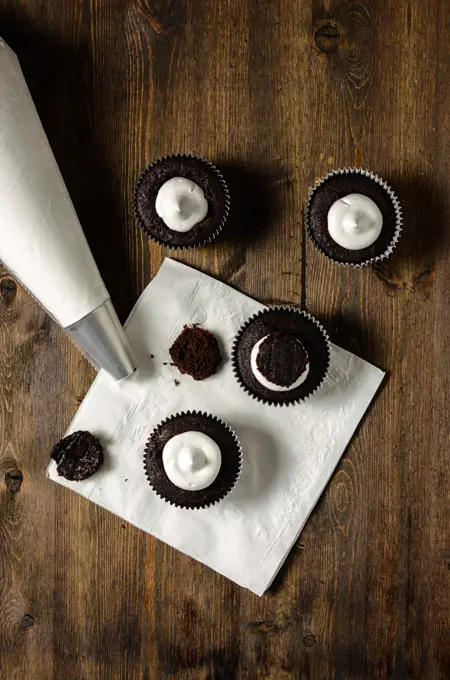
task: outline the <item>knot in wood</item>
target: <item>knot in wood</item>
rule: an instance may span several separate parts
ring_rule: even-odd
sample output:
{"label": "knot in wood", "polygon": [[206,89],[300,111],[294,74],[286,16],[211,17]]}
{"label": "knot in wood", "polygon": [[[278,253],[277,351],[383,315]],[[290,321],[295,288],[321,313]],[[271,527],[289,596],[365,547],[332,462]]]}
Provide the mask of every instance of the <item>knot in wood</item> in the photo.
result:
{"label": "knot in wood", "polygon": [[14,301],[17,291],[17,286],[16,282],[11,278],[7,277],[0,280],[0,295],[6,305],[10,305]]}
{"label": "knot in wood", "polygon": [[337,52],[342,42],[343,33],[342,29],[338,24],[331,20],[328,20],[321,23],[314,32],[314,43],[317,49],[324,54],[328,55]]}
{"label": "knot in wood", "polygon": [[304,635],[303,642],[306,647],[311,647],[315,646],[317,642],[317,637],[313,634],[309,634],[305,636]]}
{"label": "knot in wood", "polygon": [[34,617],[30,614],[26,613],[23,617],[21,623],[22,628],[26,629],[32,627],[34,623]]}
{"label": "knot in wood", "polygon": [[5,473],[5,484],[8,490],[12,493],[19,491],[23,481],[23,475],[20,470],[14,469],[16,470],[10,470]]}

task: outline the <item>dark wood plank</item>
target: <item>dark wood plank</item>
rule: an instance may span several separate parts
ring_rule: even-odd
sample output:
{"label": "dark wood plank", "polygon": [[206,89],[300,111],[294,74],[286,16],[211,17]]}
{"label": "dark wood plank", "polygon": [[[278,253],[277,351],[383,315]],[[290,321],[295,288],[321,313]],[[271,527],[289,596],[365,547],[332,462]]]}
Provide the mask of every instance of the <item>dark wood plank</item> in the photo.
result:
{"label": "dark wood plank", "polygon": [[[342,126],[322,126],[317,137],[316,156],[328,148],[336,151],[334,166],[367,165],[390,180],[404,203],[405,233],[397,253],[387,265],[363,272],[336,270],[316,253],[308,249],[308,265],[317,275],[307,278],[307,299],[311,311],[328,317],[337,341],[342,336],[352,350],[389,371],[381,394],[328,489],[333,521],[334,551],[331,564],[334,593],[328,621],[328,636],[335,664],[347,664],[353,675],[346,671],[336,677],[366,677],[368,657],[373,660],[376,677],[415,677],[419,666],[422,673],[445,677],[442,653],[447,618],[438,595],[431,606],[431,582],[438,591],[444,590],[448,575],[438,536],[446,533],[442,507],[442,481],[449,478],[439,451],[449,435],[434,424],[445,383],[435,376],[444,337],[448,337],[449,327],[440,321],[440,295],[449,288],[445,277],[436,281],[438,257],[445,257],[448,270],[448,222],[439,189],[441,173],[447,162],[438,151],[447,142],[441,127],[448,115],[439,106],[438,83],[449,74],[450,65],[439,47],[443,29],[440,4],[392,3],[378,9],[373,2],[335,3],[335,16],[343,45],[331,60],[315,59],[316,73],[322,81],[321,93],[328,90]],[[338,523],[343,498],[346,513],[352,513],[345,528]],[[325,9],[325,3],[315,4],[318,17]],[[334,622],[334,611],[340,611],[338,627]],[[324,163],[317,165],[320,173],[328,171]],[[305,543],[313,527],[308,525],[304,537]]]}
{"label": "dark wood plank", "polygon": [[[171,151],[193,152],[210,158],[224,170],[233,192],[234,210],[227,233],[215,246],[175,256],[261,299],[301,304],[325,321],[335,341],[389,371],[388,378],[272,589],[261,599],[45,479],[44,470],[50,445],[62,435],[95,373],[59,330],[4,269],[0,277],[0,678],[32,677],[36,680],[117,678],[238,680],[304,678],[416,678],[439,680],[448,675],[448,529],[449,448],[446,397],[449,393],[449,159],[449,17],[444,0],[363,1],[217,0],[93,0],[0,0],[0,33],[18,53],[43,122],[94,253],[122,319],[168,253],[144,238],[133,225],[130,203],[134,182],[146,162]],[[385,268],[347,272],[326,262],[304,238],[301,215],[309,184],[333,167],[363,164],[391,180],[405,206],[405,234],[398,251]]]}

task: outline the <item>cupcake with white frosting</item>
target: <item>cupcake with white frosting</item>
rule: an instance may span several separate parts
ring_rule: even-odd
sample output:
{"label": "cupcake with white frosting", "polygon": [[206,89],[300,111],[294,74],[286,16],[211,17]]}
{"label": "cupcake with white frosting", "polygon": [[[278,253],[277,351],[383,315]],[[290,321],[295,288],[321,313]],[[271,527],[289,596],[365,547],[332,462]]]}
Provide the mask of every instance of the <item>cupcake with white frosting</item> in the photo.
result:
{"label": "cupcake with white frosting", "polygon": [[307,232],[318,249],[330,259],[342,265],[361,267],[384,259],[391,255],[401,234],[402,220],[401,206],[393,190],[380,177],[366,170],[345,168],[333,171],[317,182],[310,192],[306,206],[305,217]]}
{"label": "cupcake with white frosting", "polygon": [[233,372],[241,387],[256,400],[276,406],[296,404],[313,395],[323,383],[329,367],[330,359],[330,351],[328,337],[320,323],[312,316],[295,308],[275,307],[263,311],[250,318],[241,328],[237,335],[232,348],[232,358]]}
{"label": "cupcake with white frosting", "polygon": [[151,486],[158,495],[172,505],[188,509],[197,509],[206,508],[220,501],[235,487],[240,475],[242,464],[242,452],[240,444],[233,430],[226,424],[216,417],[205,413],[188,411],[171,417],[159,424],[152,433],[145,448],[144,465],[147,478]]}
{"label": "cupcake with white frosting", "polygon": [[157,160],[145,169],[138,180],[133,196],[133,210],[137,224],[155,241],[170,248],[177,249],[206,245],[216,238],[225,224],[230,205],[229,194],[224,178],[215,166],[205,159],[190,155],[172,155]]}

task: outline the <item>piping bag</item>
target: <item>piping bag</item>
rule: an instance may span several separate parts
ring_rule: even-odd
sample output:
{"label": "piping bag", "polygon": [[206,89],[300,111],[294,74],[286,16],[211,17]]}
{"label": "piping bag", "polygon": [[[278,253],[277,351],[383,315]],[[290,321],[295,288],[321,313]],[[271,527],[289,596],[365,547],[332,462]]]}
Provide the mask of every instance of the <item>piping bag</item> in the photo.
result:
{"label": "piping bag", "polygon": [[87,242],[41,123],[15,54],[0,37],[0,260],[46,310],[65,330],[87,355],[97,368],[104,368],[116,381],[125,378],[136,370],[136,361]]}

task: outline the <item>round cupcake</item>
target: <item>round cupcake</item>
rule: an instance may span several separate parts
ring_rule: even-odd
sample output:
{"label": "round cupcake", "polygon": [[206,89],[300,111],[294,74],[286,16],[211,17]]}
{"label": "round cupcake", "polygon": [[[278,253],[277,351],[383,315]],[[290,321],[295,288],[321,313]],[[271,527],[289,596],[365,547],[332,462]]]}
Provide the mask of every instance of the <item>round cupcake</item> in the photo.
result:
{"label": "round cupcake", "polygon": [[330,360],[330,350],[328,336],[318,321],[307,313],[289,307],[275,307],[261,312],[250,318],[241,328],[233,344],[232,353],[233,372],[240,385],[254,398],[267,404],[283,406],[298,403],[310,396],[321,386],[328,371]]}
{"label": "round cupcake", "polygon": [[151,486],[158,495],[172,505],[188,509],[201,509],[213,505],[225,497],[235,486],[239,478],[242,465],[242,451],[239,441],[231,428],[215,416],[195,411],[188,411],[170,417],[158,425],[152,433],[146,445],[144,460],[146,475]]}
{"label": "round cupcake", "polygon": [[310,192],[306,207],[305,218],[307,232],[318,249],[331,260],[342,265],[361,267],[386,258],[393,252],[401,232],[402,213],[399,201],[393,191],[380,177],[366,170],[345,168],[333,171],[317,182]]}
{"label": "round cupcake", "polygon": [[145,169],[138,180],[133,196],[133,211],[138,225],[155,241],[170,248],[181,249],[205,245],[217,237],[224,225],[229,211],[229,193],[223,177],[216,167],[206,160],[192,155],[172,155],[157,160]]}

